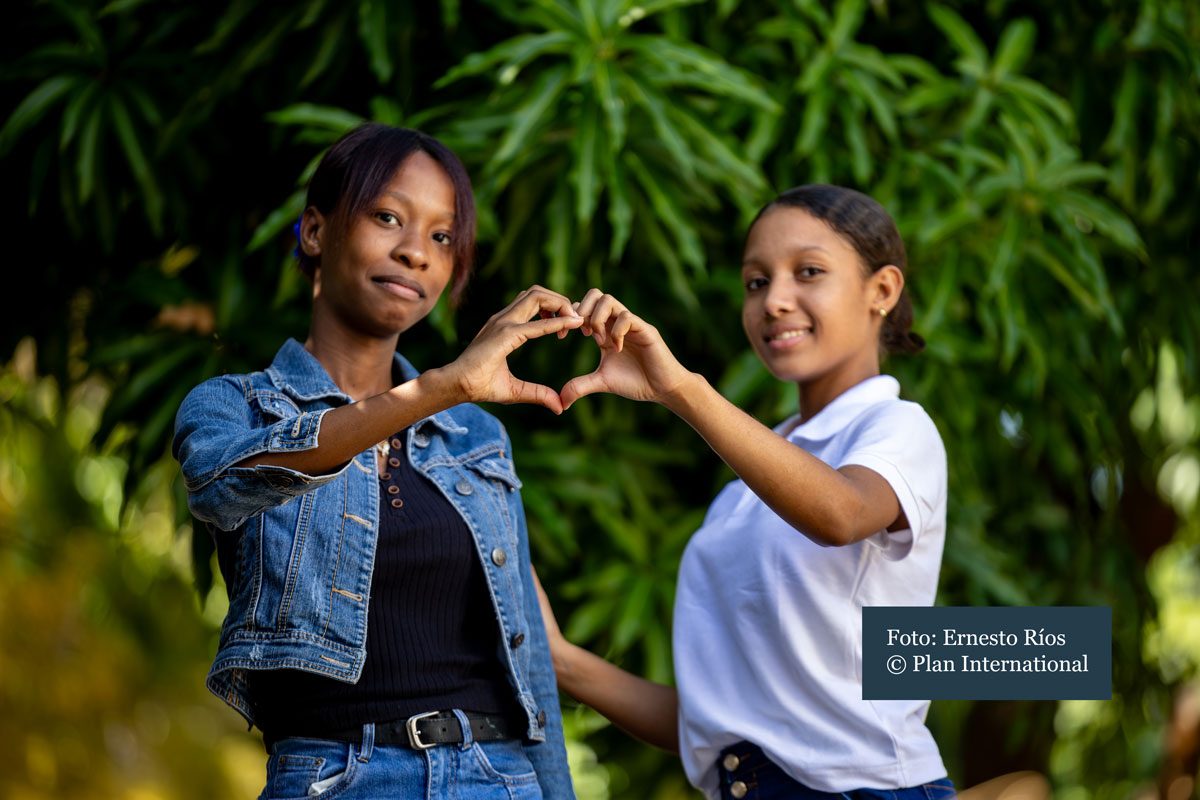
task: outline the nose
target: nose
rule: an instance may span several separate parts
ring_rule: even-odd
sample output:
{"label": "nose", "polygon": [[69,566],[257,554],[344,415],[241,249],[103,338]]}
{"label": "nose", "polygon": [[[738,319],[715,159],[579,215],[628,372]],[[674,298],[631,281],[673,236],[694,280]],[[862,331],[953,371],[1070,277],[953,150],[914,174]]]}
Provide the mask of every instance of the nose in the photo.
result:
{"label": "nose", "polygon": [[393,259],[407,267],[422,271],[429,267],[427,254],[422,236],[413,226],[404,229],[403,234],[393,250],[392,255]]}
{"label": "nose", "polygon": [[767,288],[767,292],[764,301],[764,312],[768,317],[775,318],[794,310],[796,306],[796,297],[795,288],[789,280],[777,278],[771,281]]}

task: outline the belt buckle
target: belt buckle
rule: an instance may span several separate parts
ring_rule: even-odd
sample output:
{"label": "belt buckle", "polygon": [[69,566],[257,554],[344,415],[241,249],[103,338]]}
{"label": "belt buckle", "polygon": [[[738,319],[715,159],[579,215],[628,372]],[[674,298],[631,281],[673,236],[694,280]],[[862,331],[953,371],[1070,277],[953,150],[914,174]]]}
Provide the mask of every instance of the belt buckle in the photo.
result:
{"label": "belt buckle", "polygon": [[406,722],[406,727],[409,745],[414,749],[421,750],[431,749],[436,744],[422,742],[417,728],[417,724],[420,720],[438,715],[440,712],[436,710],[411,716]]}

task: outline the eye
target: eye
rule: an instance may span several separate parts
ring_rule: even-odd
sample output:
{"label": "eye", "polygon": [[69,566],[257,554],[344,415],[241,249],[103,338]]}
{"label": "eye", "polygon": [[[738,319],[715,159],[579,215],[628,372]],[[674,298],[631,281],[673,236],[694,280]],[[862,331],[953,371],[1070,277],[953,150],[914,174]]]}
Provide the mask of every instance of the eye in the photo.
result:
{"label": "eye", "polygon": [[451,244],[451,235],[446,232],[437,232],[433,234],[433,239],[440,244],[447,245]]}
{"label": "eye", "polygon": [[765,277],[759,276],[749,278],[745,282],[745,289],[748,291],[755,291],[763,288],[768,285],[768,281]]}
{"label": "eye", "polygon": [[809,264],[811,265],[803,265],[798,271],[799,275],[804,278],[813,278],[825,272],[825,270],[817,266]]}
{"label": "eye", "polygon": [[387,225],[399,225],[399,219],[395,214],[385,211],[379,211],[374,214],[375,218]]}

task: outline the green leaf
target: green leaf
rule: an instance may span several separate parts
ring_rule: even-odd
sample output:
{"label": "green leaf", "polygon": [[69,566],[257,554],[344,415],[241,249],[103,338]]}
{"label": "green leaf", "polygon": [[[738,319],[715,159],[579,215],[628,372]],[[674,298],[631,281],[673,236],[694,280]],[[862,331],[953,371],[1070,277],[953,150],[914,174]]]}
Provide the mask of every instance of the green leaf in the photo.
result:
{"label": "green leaf", "polygon": [[550,31],[542,34],[522,34],[507,40],[485,52],[471,54],[434,84],[435,88],[443,88],[463,78],[494,72],[499,83],[506,85],[513,82],[523,67],[537,58],[550,53],[568,54],[576,40],[569,33],[562,31]]}
{"label": "green leaf", "polygon": [[638,105],[646,110],[662,145],[671,156],[675,166],[686,179],[694,176],[693,156],[683,137],[675,126],[669,119],[666,111],[669,101],[655,90],[646,88],[626,76],[622,76],[621,82],[626,94]]}
{"label": "green leaf", "polygon": [[327,130],[339,136],[365,121],[362,117],[340,108],[302,103],[292,105],[265,115],[267,120],[279,125],[314,127]]}
{"label": "green leaf", "polygon": [[604,160],[605,176],[609,197],[609,208],[608,217],[612,232],[608,256],[610,261],[615,262],[620,258],[631,236],[633,212],[628,190],[624,167],[610,149]]}
{"label": "green leaf", "polygon": [[603,63],[598,66],[593,75],[593,82],[604,111],[609,134],[609,147],[611,152],[615,153],[620,151],[625,144],[626,127],[625,106],[616,89],[616,80],[611,63]]}
{"label": "green leaf", "polygon": [[0,155],[7,154],[24,131],[38,121],[54,103],[75,86],[80,79],[74,75],[53,77],[44,81],[28,95],[24,99],[11,114],[0,132]]}
{"label": "green leaf", "polygon": [[597,178],[600,155],[599,141],[602,135],[600,128],[599,109],[595,103],[585,102],[579,114],[577,129],[573,140],[574,160],[570,178],[576,192],[575,218],[581,224],[589,220],[594,212],[602,188]]}
{"label": "green leaf", "polygon": [[142,192],[148,218],[155,233],[161,230],[162,205],[162,197],[127,110],[120,97],[111,97],[109,106],[117,138]]}
{"label": "green leaf", "polygon": [[734,98],[740,102],[755,106],[770,112],[778,112],[780,108],[773,98],[757,85],[751,77],[729,64],[713,53],[693,44],[672,41],[663,36],[640,35],[626,37],[630,51],[640,54],[648,60],[672,66],[686,76],[702,78],[711,93]]}
{"label": "green leaf", "polygon": [[347,18],[343,16],[339,16],[330,22],[324,27],[319,44],[311,56],[308,68],[300,80],[300,87],[308,87],[318,78],[326,73],[334,57],[345,43]]}
{"label": "green leaf", "polygon": [[960,54],[964,73],[972,77],[981,78],[988,70],[988,53],[986,47],[967,23],[955,12],[948,7],[937,4],[930,4],[929,13],[934,23],[947,37],[952,45]]}
{"label": "green leaf", "polygon": [[304,209],[306,193],[302,188],[289,196],[284,204],[272,211],[254,231],[250,241],[246,248],[247,253],[254,252],[292,226]]}
{"label": "green leaf", "polygon": [[612,649],[618,653],[625,652],[628,648],[643,632],[648,620],[648,615],[652,610],[650,601],[654,586],[652,582],[639,578],[635,575],[632,581],[632,585],[625,594],[613,628],[612,639]]}
{"label": "green leaf", "polygon": [[843,74],[842,78],[855,93],[865,101],[886,137],[894,141],[898,135],[898,127],[893,113],[891,109],[894,104],[892,99],[884,95],[881,86],[870,75],[848,71]]}
{"label": "green leaf", "polygon": [[76,168],[79,190],[79,199],[84,202],[90,198],[97,181],[97,155],[99,135],[105,106],[102,98],[101,102],[96,104],[82,126]]}
{"label": "green leaf", "polygon": [[533,131],[549,117],[548,111],[557,101],[565,88],[567,70],[566,66],[558,66],[546,71],[528,94],[527,99],[512,115],[512,121],[505,136],[487,166],[487,171],[494,171],[514,157],[520,148],[529,146]]}
{"label": "green leaf", "polygon": [[1005,29],[998,44],[992,68],[993,75],[1003,77],[1020,71],[1027,61],[1032,51],[1036,34],[1036,27],[1030,19],[1019,19],[1009,24]]}

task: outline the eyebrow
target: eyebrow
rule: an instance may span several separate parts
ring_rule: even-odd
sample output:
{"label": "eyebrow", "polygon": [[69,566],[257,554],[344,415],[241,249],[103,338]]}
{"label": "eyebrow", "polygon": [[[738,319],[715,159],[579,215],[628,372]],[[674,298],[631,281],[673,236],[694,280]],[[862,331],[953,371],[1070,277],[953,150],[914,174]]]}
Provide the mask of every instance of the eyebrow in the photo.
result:
{"label": "eyebrow", "polygon": [[[408,205],[412,204],[411,198],[399,192],[388,191],[384,193],[384,197],[390,197]],[[450,210],[442,213],[442,216],[453,222],[455,216],[454,211]]]}
{"label": "eyebrow", "polygon": [[[800,247],[796,248],[789,252],[789,255],[795,255],[812,251],[817,251],[830,256],[830,251],[823,247],[818,245],[805,245]],[[751,257],[742,262],[742,268],[753,265],[764,266],[769,266],[759,259]]]}

